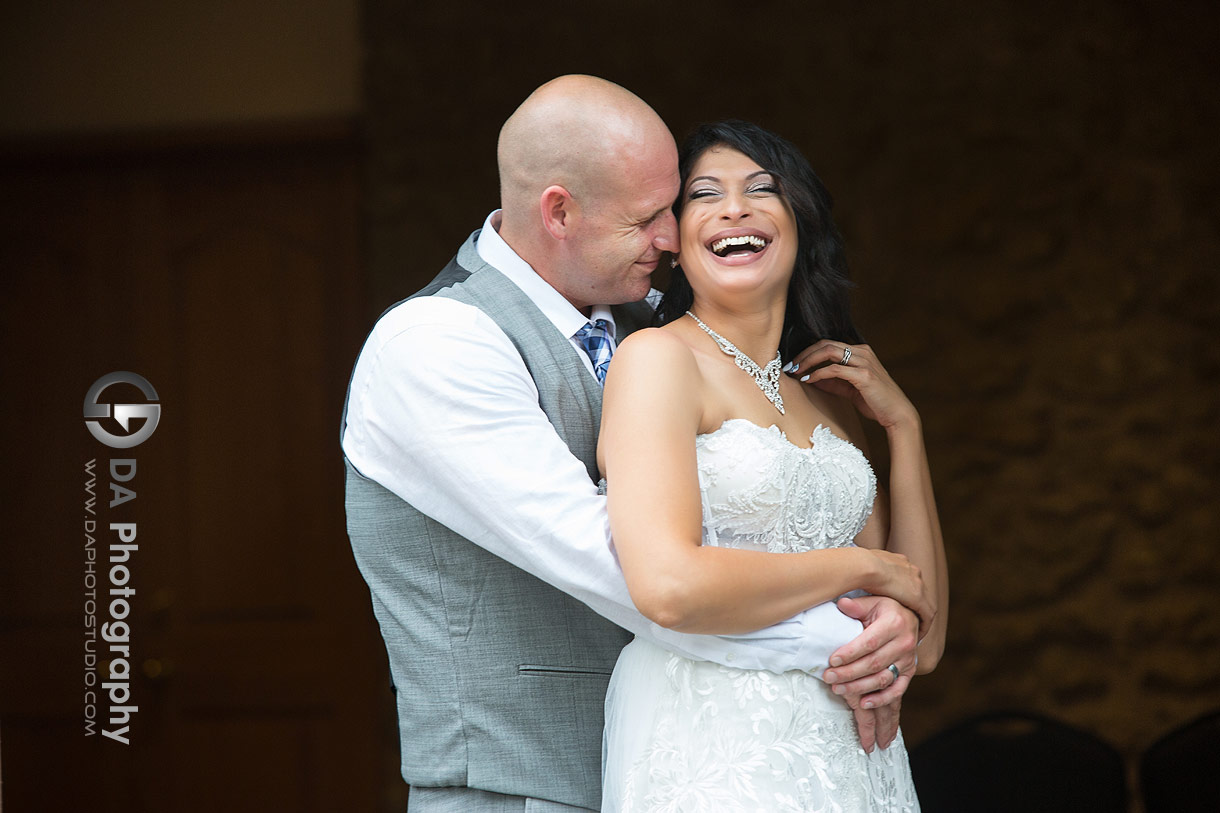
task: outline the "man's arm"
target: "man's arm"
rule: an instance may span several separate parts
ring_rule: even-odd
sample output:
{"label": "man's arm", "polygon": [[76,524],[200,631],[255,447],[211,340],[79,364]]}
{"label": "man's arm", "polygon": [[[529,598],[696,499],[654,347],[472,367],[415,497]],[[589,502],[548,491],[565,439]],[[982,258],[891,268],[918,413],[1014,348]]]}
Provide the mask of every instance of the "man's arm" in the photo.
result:
{"label": "man's arm", "polygon": [[632,603],[610,545],[604,497],[599,496],[582,463],[570,453],[539,406],[536,388],[518,353],[497,325],[478,309],[446,298],[418,298],[398,307],[378,323],[357,366],[351,391],[344,451],[357,470],[391,490],[424,513],[482,547],[578,599],[618,625],[681,654],[743,668],[822,670],[835,650],[858,636],[863,626],[828,603],[761,631],[733,636],[688,635],[661,628],[642,617]]}

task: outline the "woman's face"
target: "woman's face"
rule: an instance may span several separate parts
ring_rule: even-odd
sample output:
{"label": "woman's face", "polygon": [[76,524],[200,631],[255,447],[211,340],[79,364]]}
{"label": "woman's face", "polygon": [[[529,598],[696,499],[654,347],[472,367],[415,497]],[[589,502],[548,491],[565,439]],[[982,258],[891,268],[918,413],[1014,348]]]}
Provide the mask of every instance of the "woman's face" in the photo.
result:
{"label": "woman's face", "polygon": [[694,291],[707,295],[713,287],[729,293],[744,293],[771,290],[786,291],[795,263],[798,239],[795,217],[775,178],[743,153],[721,144],[708,149],[697,159],[683,190],[683,206],[680,218],[680,263]]}

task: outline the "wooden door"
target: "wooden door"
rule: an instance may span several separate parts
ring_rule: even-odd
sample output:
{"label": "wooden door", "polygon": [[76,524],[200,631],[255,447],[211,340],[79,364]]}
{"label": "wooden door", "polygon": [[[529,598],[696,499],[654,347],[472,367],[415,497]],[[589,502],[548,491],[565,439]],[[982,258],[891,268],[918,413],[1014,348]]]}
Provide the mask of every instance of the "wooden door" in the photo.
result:
{"label": "wooden door", "polygon": [[[347,376],[366,329],[357,235],[357,160],[349,138],[241,146],[142,149],[5,160],[0,181],[0,255],[7,505],[0,549],[0,741],[6,810],[263,811],[402,810],[404,804],[385,655],[344,531],[338,422]],[[81,413],[86,393],[99,376],[116,371],[136,372],[155,388],[161,416],[151,437],[132,449],[111,449],[89,434]],[[137,549],[128,552],[130,657],[95,636],[96,665],[89,667],[90,625],[110,621],[110,522],[135,523]],[[113,703],[101,684],[116,658],[131,665],[128,745],[105,736]],[[108,403],[144,403],[147,397],[122,381],[102,393]],[[111,508],[111,482],[136,494]],[[92,535],[87,489],[91,477],[95,496]],[[125,431],[109,417],[99,423],[117,436]],[[120,463],[111,477],[109,460],[136,459],[135,469]],[[89,536],[98,559],[89,565]]]}

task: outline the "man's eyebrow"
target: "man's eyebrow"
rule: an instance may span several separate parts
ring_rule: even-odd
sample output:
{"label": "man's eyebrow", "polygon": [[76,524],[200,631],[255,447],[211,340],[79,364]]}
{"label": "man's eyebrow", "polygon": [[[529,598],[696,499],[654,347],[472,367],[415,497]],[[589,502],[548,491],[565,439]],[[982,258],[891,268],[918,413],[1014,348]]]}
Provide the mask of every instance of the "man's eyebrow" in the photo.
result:
{"label": "man's eyebrow", "polygon": [[672,204],[666,205],[659,208],[644,218],[643,222],[647,223],[652,221],[671,209]]}

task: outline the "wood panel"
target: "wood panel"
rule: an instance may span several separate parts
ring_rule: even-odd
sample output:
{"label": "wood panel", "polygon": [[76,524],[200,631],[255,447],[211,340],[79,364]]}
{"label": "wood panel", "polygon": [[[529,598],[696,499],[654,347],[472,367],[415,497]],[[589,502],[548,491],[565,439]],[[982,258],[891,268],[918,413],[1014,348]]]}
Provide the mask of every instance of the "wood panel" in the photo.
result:
{"label": "wood panel", "polygon": [[[6,810],[385,810],[402,808],[384,651],[344,531],[338,421],[346,379],[363,335],[363,281],[357,249],[357,156],[346,141],[164,150],[5,161],[0,168],[0,263],[7,294],[0,298],[0,337],[4,342],[6,450],[22,465],[9,468],[4,489],[13,505],[0,554],[0,717]],[[139,549],[131,554],[132,703],[138,705],[127,746],[84,733],[85,557],[83,538],[85,464],[95,459],[99,546],[109,544],[105,520],[137,521]],[[81,413],[84,394],[97,377],[117,369],[137,372],[156,386],[163,414],[153,437],[130,452],[111,451],[87,434]],[[112,509],[106,506],[109,457],[135,457],[137,499]],[[116,384],[106,400],[142,399]]]}

